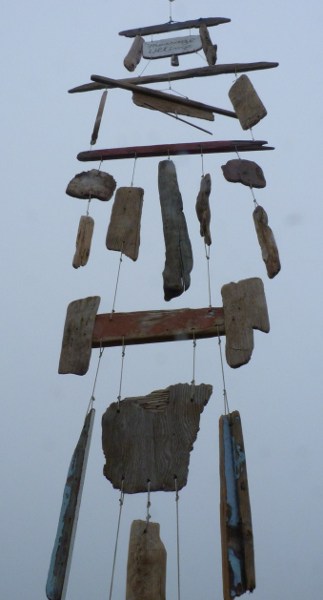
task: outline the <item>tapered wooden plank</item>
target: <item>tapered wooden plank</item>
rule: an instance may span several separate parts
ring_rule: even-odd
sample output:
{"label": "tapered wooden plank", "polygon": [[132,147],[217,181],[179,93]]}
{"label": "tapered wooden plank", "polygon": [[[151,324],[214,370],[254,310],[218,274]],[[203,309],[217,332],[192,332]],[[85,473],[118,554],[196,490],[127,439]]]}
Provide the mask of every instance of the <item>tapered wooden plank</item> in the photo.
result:
{"label": "tapered wooden plank", "polygon": [[69,468],[65,487],[57,531],[50,564],[46,587],[46,593],[48,600],[64,600],[66,593],[71,562],[78,517],[91,439],[95,410],[92,408],[87,414],[81,434],[73,454]]}
{"label": "tapered wooden plank", "polygon": [[165,547],[160,537],[160,524],[149,521],[148,526],[146,521],[136,520],[132,522],[130,535],[127,568],[127,577],[126,600],[166,600],[166,567],[167,555]]}
{"label": "tapered wooden plank", "polygon": [[278,248],[272,230],[268,224],[268,217],[266,211],[258,204],[253,213],[253,217],[258,240],[261,249],[263,261],[265,262],[267,273],[269,278],[275,277],[280,271],[281,267]]}
{"label": "tapered wooden plank", "polygon": [[203,18],[185,21],[183,22],[167,22],[167,23],[150,26],[136,28],[119,32],[119,35],[129,37],[134,37],[139,34],[143,36],[152,34],[169,32],[173,31],[177,31],[185,29],[199,28],[201,24],[205,24],[210,27],[219,25],[227,23],[232,20],[227,18],[213,17],[206,17],[208,18]]}
{"label": "tapered wooden plank", "polygon": [[232,86],[229,91],[229,97],[240,122],[242,129],[247,130],[255,125],[267,115],[267,111],[247,75],[241,75]]}
{"label": "tapered wooden plank", "polygon": [[197,197],[196,204],[196,211],[198,219],[200,223],[200,234],[204,239],[206,245],[211,246],[212,240],[210,231],[210,227],[211,213],[209,203],[209,198],[211,191],[211,178],[210,174],[207,174],[202,177],[200,186],[200,190]]}
{"label": "tapered wooden plank", "polygon": [[103,473],[116,489],[120,489],[121,485],[125,493],[147,492],[147,483],[149,479],[151,491],[174,491],[176,486],[179,490],[187,484],[190,452],[196,439],[199,428],[200,416],[212,393],[212,386],[204,384],[197,385],[177,384],[162,390],[155,391],[147,396],[127,398],[118,403],[113,402],[102,417],[102,445],[106,460]]}
{"label": "tapered wooden plank", "polygon": [[168,57],[175,55],[179,56],[180,55],[192,53],[199,51],[202,47],[201,39],[199,35],[195,36],[192,35],[188,36],[184,36],[173,38],[167,38],[143,43],[143,57],[149,60]]}
{"label": "tapered wooden plank", "polygon": [[87,264],[90,252],[93,232],[94,226],[94,221],[92,217],[88,216],[81,216],[78,229],[76,241],[76,248],[72,264],[74,268],[78,268]]}
{"label": "tapered wooden plank", "polygon": [[111,215],[106,241],[106,245],[109,250],[119,251],[135,261],[138,257],[140,241],[140,226],[143,202],[144,190],[138,187],[122,187],[117,189]]}
{"label": "tapered wooden plank", "polygon": [[108,173],[95,169],[77,174],[69,183],[66,190],[66,194],[73,197],[84,199],[96,198],[102,201],[106,201],[110,200],[116,187],[116,183],[113,177]]}
{"label": "tapered wooden plank", "polygon": [[209,66],[215,65],[217,58],[217,46],[213,44],[207,27],[205,23],[200,25],[199,31],[203,49],[205,56]]}
{"label": "tapered wooden plank", "polygon": [[91,354],[93,329],[96,315],[100,302],[100,296],[93,296],[71,302],[68,306],[65,323],[58,372],[62,374],[70,373],[80,375],[84,375],[88,370]]}
{"label": "tapered wooden plank", "polygon": [[169,159],[159,162],[158,180],[158,184],[164,234],[166,259],[163,273],[164,287],[164,299],[168,301],[180,295],[190,287],[190,273],[193,267],[193,259],[192,250],[183,209],[183,204],[178,185],[176,172],[174,163]]}
{"label": "tapered wooden plank", "polygon": [[129,51],[124,60],[123,63],[125,67],[128,71],[133,72],[139,63],[142,57],[143,53],[143,46],[144,42],[143,38],[139,35],[137,35],[134,40]]}
{"label": "tapered wooden plank", "polygon": [[227,181],[235,183],[238,182],[249,187],[258,188],[264,188],[266,185],[266,181],[261,167],[253,161],[242,159],[232,159],[222,166],[223,175]]}
{"label": "tapered wooden plank", "polygon": [[207,110],[203,110],[198,108],[183,105],[177,102],[177,96],[168,94],[169,98],[161,98],[148,97],[137,92],[133,93],[133,101],[137,106],[166,113],[171,113],[189,116],[195,118],[199,118],[211,121],[214,121],[214,116],[212,112]]}
{"label": "tapered wooden plank", "polygon": [[107,90],[105,90],[102,95],[101,98],[99,105],[97,114],[92,133],[91,138],[90,144],[95,145],[98,135],[101,124],[103,114],[106,102],[107,96]]}
{"label": "tapered wooden plank", "polygon": [[268,333],[270,328],[263,283],[260,278],[251,278],[224,285],[221,290],[223,301],[224,316],[226,339],[226,358],[228,363],[231,367],[236,368],[248,363],[251,357],[254,345],[253,328]]}

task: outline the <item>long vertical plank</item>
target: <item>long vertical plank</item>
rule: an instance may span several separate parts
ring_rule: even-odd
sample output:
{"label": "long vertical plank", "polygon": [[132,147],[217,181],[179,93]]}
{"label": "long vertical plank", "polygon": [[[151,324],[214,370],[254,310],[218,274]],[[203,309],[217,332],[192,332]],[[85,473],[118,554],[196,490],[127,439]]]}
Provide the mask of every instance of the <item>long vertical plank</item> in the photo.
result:
{"label": "long vertical plank", "polygon": [[130,535],[127,568],[127,577],[126,600],[165,600],[166,596],[166,567],[167,555],[165,547],[160,537],[160,523],[148,522],[140,520],[136,520],[132,522]]}
{"label": "long vertical plank", "polygon": [[76,269],[87,264],[90,252],[91,246],[92,237],[94,228],[94,221],[92,217],[87,215],[85,216],[81,216],[78,229],[76,241],[76,248],[75,253],[73,259],[72,266]]}

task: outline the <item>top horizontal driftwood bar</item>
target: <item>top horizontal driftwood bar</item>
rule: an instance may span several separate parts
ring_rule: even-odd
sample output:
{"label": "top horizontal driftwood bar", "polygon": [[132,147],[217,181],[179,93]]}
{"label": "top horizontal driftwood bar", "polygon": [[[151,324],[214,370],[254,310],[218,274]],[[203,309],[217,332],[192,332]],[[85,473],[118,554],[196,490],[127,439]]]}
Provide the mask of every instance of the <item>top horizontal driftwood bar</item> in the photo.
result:
{"label": "top horizontal driftwood bar", "polygon": [[137,35],[143,36],[158,33],[177,31],[185,29],[199,28],[202,23],[209,27],[215,26],[227,23],[232,21],[228,18],[214,17],[207,17],[198,19],[185,21],[181,22],[167,22],[163,24],[159,24],[155,25],[136,28],[119,32],[119,35],[127,37],[134,37]]}

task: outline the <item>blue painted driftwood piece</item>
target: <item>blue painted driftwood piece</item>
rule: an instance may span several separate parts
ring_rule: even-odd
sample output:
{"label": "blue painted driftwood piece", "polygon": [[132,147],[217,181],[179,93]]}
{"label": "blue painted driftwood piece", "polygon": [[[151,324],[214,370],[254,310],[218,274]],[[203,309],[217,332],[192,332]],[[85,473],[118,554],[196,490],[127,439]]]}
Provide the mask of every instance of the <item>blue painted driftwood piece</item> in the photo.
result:
{"label": "blue painted driftwood piece", "polygon": [[71,459],[64,491],[58,526],[50,564],[46,587],[46,593],[48,600],[64,600],[66,592],[76,530],[86,468],[95,413],[93,407],[87,414],[81,434]]}

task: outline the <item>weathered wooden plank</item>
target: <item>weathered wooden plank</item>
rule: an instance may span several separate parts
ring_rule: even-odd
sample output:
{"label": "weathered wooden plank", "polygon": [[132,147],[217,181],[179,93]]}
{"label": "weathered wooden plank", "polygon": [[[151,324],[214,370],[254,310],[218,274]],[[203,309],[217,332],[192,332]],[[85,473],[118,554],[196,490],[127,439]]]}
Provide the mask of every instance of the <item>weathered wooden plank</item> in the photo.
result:
{"label": "weathered wooden plank", "polygon": [[95,169],[77,174],[69,183],[66,190],[66,194],[73,197],[83,199],[96,198],[102,201],[106,201],[110,200],[116,187],[116,183],[113,177],[108,173]]}
{"label": "weathered wooden plank", "polygon": [[215,65],[217,58],[217,46],[213,44],[207,27],[204,23],[200,25],[199,31],[203,50],[207,61],[209,66]]}
{"label": "weathered wooden plank", "polygon": [[211,213],[209,203],[209,198],[211,191],[211,178],[210,174],[207,174],[202,177],[200,186],[200,190],[197,197],[196,204],[196,211],[198,219],[200,223],[200,234],[204,239],[206,245],[211,246],[212,240],[210,231],[210,227]]}
{"label": "weathered wooden plank", "polygon": [[65,487],[57,531],[52,553],[48,576],[46,586],[46,593],[48,600],[64,600],[66,593],[71,562],[78,517],[90,445],[95,412],[93,408],[87,414],[81,434],[73,454],[69,468]]}
{"label": "weathered wooden plank", "polygon": [[113,250],[121,252],[136,262],[138,257],[140,241],[140,228],[144,190],[138,187],[122,187],[117,189],[111,215],[106,241],[106,245],[109,250]]}
{"label": "weathered wooden plank", "polygon": [[160,524],[149,521],[148,526],[146,521],[136,520],[132,522],[130,535],[127,568],[127,577],[126,600],[166,600],[166,567],[167,555],[165,547],[160,537]]}
{"label": "weathered wooden plank", "polygon": [[249,187],[260,188],[264,188],[266,185],[266,181],[261,167],[253,161],[242,159],[233,159],[221,166],[224,176],[227,181],[235,183],[238,182]]}
{"label": "weathered wooden plank", "polygon": [[189,116],[195,118],[199,118],[211,121],[214,121],[214,116],[212,112],[207,110],[202,110],[199,108],[183,105],[177,102],[177,96],[168,94],[169,98],[161,98],[148,97],[137,92],[134,92],[132,97],[133,101],[137,106],[166,113],[171,113]]}
{"label": "weathered wooden plank", "polygon": [[199,428],[200,416],[212,393],[212,385],[203,385],[177,384],[162,390],[155,391],[147,396],[123,399],[120,403],[113,402],[102,417],[102,445],[106,460],[103,473],[116,489],[120,489],[121,485],[125,493],[147,492],[147,482],[149,479],[151,491],[175,491],[175,476],[178,490],[187,484],[190,452],[196,439]]}
{"label": "weathered wooden plank", "polygon": [[90,144],[95,145],[98,135],[101,124],[103,114],[106,102],[107,96],[107,90],[105,90],[102,95],[101,98],[99,105],[97,114],[92,133],[91,138]]}
{"label": "weathered wooden plank", "polygon": [[236,368],[248,363],[251,357],[254,345],[253,329],[257,329],[264,332],[268,333],[270,328],[267,307],[262,279],[257,278],[251,278],[224,285],[221,290],[223,301],[224,316],[226,339],[226,358],[228,363],[231,367]]}
{"label": "weathered wooden plank", "polygon": [[164,287],[164,299],[168,301],[180,295],[190,287],[190,273],[193,267],[193,259],[192,250],[183,209],[182,197],[179,190],[175,166],[172,161],[169,159],[159,162],[158,180],[158,184],[164,234],[166,259],[163,273]]}
{"label": "weathered wooden plank", "polygon": [[129,345],[176,341],[182,340],[207,338],[224,335],[224,313],[222,308],[210,307],[194,309],[179,309],[167,311],[145,311],[122,313],[108,313],[96,315],[92,337],[92,348],[118,346],[124,344]]}
{"label": "weathered wooden plank", "polygon": [[247,130],[255,125],[267,115],[267,111],[247,75],[241,75],[232,86],[229,91],[229,97],[241,124],[242,129]]}
{"label": "weathered wooden plank", "polygon": [[74,255],[72,264],[74,268],[78,268],[87,264],[90,252],[91,247],[91,243],[94,227],[94,221],[92,217],[88,216],[81,216],[78,229],[76,241],[76,250]]}
{"label": "weathered wooden plank", "polygon": [[100,302],[100,296],[93,296],[71,302],[68,306],[65,323],[58,372],[61,374],[73,373],[79,375],[84,375],[88,370],[91,354],[93,329],[96,315]]}
{"label": "weathered wooden plank", "polygon": [[175,55],[177,56],[196,52],[202,49],[202,43],[201,38],[198,34],[197,36],[189,35],[190,36],[185,36],[173,38],[167,38],[143,43],[143,57],[149,60],[151,60],[168,57]]}
{"label": "weathered wooden plank", "polygon": [[275,277],[279,272],[281,268],[279,253],[272,229],[268,226],[268,217],[265,209],[258,204],[253,213],[253,217],[258,240],[261,249],[263,261],[265,262],[267,273],[269,278]]}
{"label": "weathered wooden plank", "polygon": [[119,32],[119,35],[129,37],[134,37],[139,34],[143,36],[152,34],[169,32],[173,31],[177,31],[185,29],[199,28],[201,24],[205,24],[210,27],[219,25],[227,23],[232,20],[227,18],[213,17],[206,17],[208,18],[203,18],[185,21],[183,22],[169,22],[161,24],[151,26],[147,26],[123,31]]}
{"label": "weathered wooden plank", "polygon": [[129,51],[124,60],[123,63],[125,67],[128,71],[133,72],[139,63],[142,57],[143,53],[143,46],[144,42],[143,38],[139,35],[137,35],[134,40]]}

